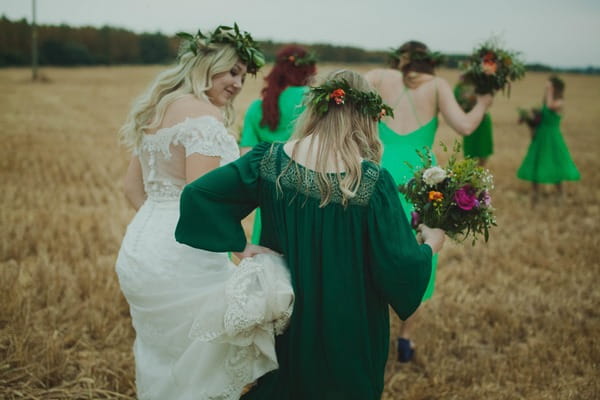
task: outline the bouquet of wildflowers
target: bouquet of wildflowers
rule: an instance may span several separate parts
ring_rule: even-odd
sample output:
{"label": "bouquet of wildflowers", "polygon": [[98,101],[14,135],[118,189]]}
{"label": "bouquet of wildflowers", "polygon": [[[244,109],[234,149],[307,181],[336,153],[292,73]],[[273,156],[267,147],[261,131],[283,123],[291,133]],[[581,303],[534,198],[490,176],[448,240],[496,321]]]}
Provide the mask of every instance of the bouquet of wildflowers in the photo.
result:
{"label": "bouquet of wildflowers", "polygon": [[460,79],[454,89],[454,94],[458,104],[462,108],[464,112],[468,112],[472,110],[476,103],[476,94],[474,85],[467,76],[461,75]]}
{"label": "bouquet of wildflowers", "polygon": [[521,108],[518,108],[519,119],[518,120],[518,124],[526,123],[529,128],[532,134],[536,131],[535,130],[541,121],[541,109],[538,107],[533,107],[529,110]]}
{"label": "bouquet of wildflowers", "polygon": [[475,84],[477,94],[484,94],[493,93],[499,90],[505,91],[507,88],[510,95],[510,83],[524,77],[525,73],[525,67],[522,61],[518,57],[518,53],[502,49],[497,45],[495,40],[488,40],[475,50],[472,54],[462,66],[464,73]]}
{"label": "bouquet of wildflowers", "polygon": [[[476,160],[470,158],[458,160],[457,155],[460,150],[460,144],[455,142],[453,150],[445,167],[432,165],[432,157],[430,152],[416,151],[423,162],[423,166],[418,168],[411,167],[415,175],[405,184],[399,186],[399,190],[414,206],[411,224],[414,229],[421,223],[430,227],[443,229],[450,238],[459,241],[465,241],[470,235],[473,245],[482,233],[486,242],[489,238],[489,229],[496,224],[490,192],[493,188],[493,179],[489,171],[479,166]],[[447,147],[442,144],[442,148],[447,152]]]}

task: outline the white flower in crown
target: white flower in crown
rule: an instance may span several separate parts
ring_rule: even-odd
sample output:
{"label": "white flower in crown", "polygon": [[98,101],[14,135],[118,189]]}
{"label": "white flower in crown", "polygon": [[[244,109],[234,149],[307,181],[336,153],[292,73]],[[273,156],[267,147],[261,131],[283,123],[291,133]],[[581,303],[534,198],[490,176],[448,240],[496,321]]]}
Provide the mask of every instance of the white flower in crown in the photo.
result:
{"label": "white flower in crown", "polygon": [[437,166],[426,169],[423,173],[423,181],[428,185],[432,186],[441,182],[445,179],[447,175],[445,170]]}

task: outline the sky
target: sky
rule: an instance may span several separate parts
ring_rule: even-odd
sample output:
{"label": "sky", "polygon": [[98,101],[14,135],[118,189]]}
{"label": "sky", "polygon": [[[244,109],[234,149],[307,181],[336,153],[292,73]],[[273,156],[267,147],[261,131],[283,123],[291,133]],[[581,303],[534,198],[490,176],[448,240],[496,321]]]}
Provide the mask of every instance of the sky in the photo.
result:
{"label": "sky", "polygon": [[[258,40],[272,40],[277,42],[322,43],[353,46],[371,50],[387,50],[397,47],[407,40],[418,40],[427,44],[431,50],[446,53],[468,54],[479,44],[491,37],[496,37],[506,49],[520,52],[526,63],[540,63],[555,67],[600,67],[600,0],[332,0],[74,0],[35,0],[37,4],[37,24],[67,24],[73,26],[110,26],[128,29],[137,32],[161,32],[169,35],[181,31],[211,30],[220,25],[231,25],[235,20],[242,29],[248,31]],[[0,0],[0,14],[12,20],[24,18],[31,22],[33,0]]]}

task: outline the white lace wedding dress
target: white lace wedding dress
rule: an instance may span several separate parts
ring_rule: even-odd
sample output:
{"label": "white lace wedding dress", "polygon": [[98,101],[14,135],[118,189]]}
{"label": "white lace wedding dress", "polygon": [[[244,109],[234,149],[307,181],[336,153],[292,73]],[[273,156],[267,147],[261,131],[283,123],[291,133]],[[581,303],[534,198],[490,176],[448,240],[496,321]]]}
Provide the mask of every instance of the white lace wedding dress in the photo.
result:
{"label": "white lace wedding dress", "polygon": [[244,260],[236,267],[225,254],[200,250],[175,242],[174,232],[179,216],[179,196],[185,184],[185,157],[194,153],[221,157],[221,166],[239,157],[238,145],[221,123],[213,117],[205,117],[189,118],[173,127],[162,129],[153,135],[145,135],[136,153],[141,162],[147,199],[128,226],[116,263],[116,269],[122,290],[129,304],[136,337],[134,344],[137,395],[141,399],[174,400],[221,400],[238,399],[244,386],[278,366],[274,348],[274,335],[282,332],[292,312],[293,294],[288,273],[280,257],[263,255]]}

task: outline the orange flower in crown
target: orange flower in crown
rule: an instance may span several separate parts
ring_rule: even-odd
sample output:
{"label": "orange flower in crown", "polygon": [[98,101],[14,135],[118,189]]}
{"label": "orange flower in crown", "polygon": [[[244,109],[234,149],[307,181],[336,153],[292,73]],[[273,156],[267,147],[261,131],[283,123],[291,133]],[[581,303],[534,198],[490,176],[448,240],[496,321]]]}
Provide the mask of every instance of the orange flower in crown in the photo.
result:
{"label": "orange flower in crown", "polygon": [[344,104],[345,96],[345,92],[343,89],[339,88],[337,89],[336,89],[330,94],[330,98],[334,100],[337,105]]}
{"label": "orange flower in crown", "polygon": [[288,61],[293,62],[295,62],[296,59],[294,55],[290,55],[288,58]]}

